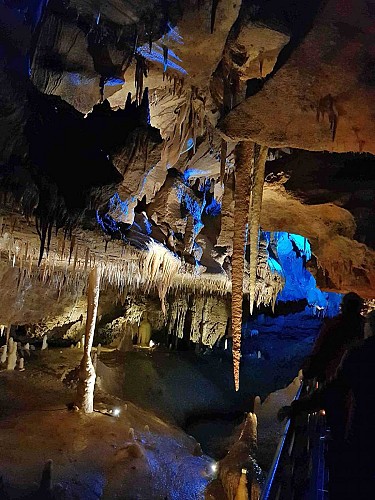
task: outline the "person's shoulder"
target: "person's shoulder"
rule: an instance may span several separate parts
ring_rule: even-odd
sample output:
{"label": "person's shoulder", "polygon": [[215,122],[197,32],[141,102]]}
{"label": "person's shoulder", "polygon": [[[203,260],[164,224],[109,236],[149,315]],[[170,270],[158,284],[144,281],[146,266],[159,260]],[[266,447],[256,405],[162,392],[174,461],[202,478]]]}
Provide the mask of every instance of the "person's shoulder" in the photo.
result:
{"label": "person's shoulder", "polygon": [[375,337],[372,336],[355,344],[352,348],[348,350],[346,358],[348,362],[352,362],[359,361],[365,357],[371,356],[375,358]]}
{"label": "person's shoulder", "polygon": [[375,336],[371,336],[366,339],[361,343],[360,348],[362,351],[366,351],[366,352],[371,350],[371,351],[375,350]]}

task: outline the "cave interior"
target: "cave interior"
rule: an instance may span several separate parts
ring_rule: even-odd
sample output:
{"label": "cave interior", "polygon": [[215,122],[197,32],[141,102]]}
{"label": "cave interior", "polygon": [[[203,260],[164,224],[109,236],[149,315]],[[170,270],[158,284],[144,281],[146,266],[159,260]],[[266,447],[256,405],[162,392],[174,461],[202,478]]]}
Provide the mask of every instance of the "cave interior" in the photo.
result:
{"label": "cave interior", "polygon": [[[368,311],[375,307],[375,234],[372,223],[374,217],[375,93],[375,2],[362,0],[319,0],[309,3],[299,0],[1,0],[0,5],[0,399],[0,498],[98,499],[258,499],[284,426],[276,421],[277,408],[293,400],[299,385],[298,372],[324,320],[339,314],[343,293],[355,292],[365,299]],[[251,472],[251,492],[243,493],[243,468]]]}

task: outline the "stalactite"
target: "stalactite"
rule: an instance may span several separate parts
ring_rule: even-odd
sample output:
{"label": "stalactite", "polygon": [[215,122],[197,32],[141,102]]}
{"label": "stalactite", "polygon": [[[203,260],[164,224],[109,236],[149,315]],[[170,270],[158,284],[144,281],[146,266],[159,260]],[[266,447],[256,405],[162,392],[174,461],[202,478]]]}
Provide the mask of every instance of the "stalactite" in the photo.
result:
{"label": "stalactite", "polygon": [[162,46],[163,52],[163,72],[166,73],[168,66],[168,48],[167,46],[163,44]]}
{"label": "stalactite", "polygon": [[78,257],[78,251],[79,247],[78,244],[76,244],[75,249],[73,263],[73,271],[75,271],[77,263]]}
{"label": "stalactite", "polygon": [[162,154],[162,162],[166,165],[173,166],[178,160],[188,139],[193,139],[193,148],[195,148],[196,139],[204,133],[204,100],[198,95],[198,91],[196,87],[192,86],[189,91],[184,91],[184,101],[177,106],[174,112],[176,117],[173,129],[168,139],[164,141],[164,148]]}
{"label": "stalactite", "polygon": [[259,235],[260,221],[262,202],[266,159],[267,157],[268,147],[255,144],[254,147],[254,166],[253,181],[251,193],[251,205],[249,215],[249,235],[250,261],[249,292],[250,314],[252,314],[254,305],[256,285],[256,278],[258,259],[258,251]]}
{"label": "stalactite", "polygon": [[253,161],[253,143],[249,142],[242,142],[237,145],[235,152],[236,156],[236,166],[235,189],[234,228],[232,266],[232,321],[233,343],[233,363],[235,387],[237,392],[239,389],[239,376],[241,349],[242,306],[243,296],[244,266],[244,255],[246,232],[246,228],[248,217],[250,197],[250,178],[251,168]]}
{"label": "stalactite", "polygon": [[211,34],[213,33],[215,25],[216,15],[218,5],[220,0],[212,0],[211,11]]}
{"label": "stalactite", "polygon": [[336,135],[338,120],[338,112],[335,104],[335,100],[331,94],[329,94],[324,97],[320,99],[318,103],[317,108],[316,118],[318,123],[320,122],[320,118],[324,119],[326,113],[328,118],[331,133],[332,141],[334,141]]}
{"label": "stalactite", "polygon": [[71,258],[73,254],[73,252],[75,245],[76,241],[76,237],[73,235],[71,239],[69,254],[69,263],[70,265]]}
{"label": "stalactite", "polygon": [[136,101],[139,105],[141,102],[143,91],[144,78],[148,76],[148,65],[146,59],[142,56],[136,53],[136,60],[135,79],[136,97]]}
{"label": "stalactite", "polygon": [[226,168],[227,147],[227,143],[223,138],[221,142],[220,162],[220,181],[223,186],[224,184],[224,180]]}
{"label": "stalactite", "polygon": [[[149,91],[148,87],[146,87],[143,93],[142,101],[139,107],[139,123],[145,126],[149,125],[150,124],[150,120],[149,97]],[[148,142],[148,135],[145,135],[144,148],[145,158],[145,162],[147,162]]]}
{"label": "stalactite", "polygon": [[89,247],[86,247],[85,256],[84,267],[84,271],[88,270],[87,269],[89,259],[90,255],[90,251]]}

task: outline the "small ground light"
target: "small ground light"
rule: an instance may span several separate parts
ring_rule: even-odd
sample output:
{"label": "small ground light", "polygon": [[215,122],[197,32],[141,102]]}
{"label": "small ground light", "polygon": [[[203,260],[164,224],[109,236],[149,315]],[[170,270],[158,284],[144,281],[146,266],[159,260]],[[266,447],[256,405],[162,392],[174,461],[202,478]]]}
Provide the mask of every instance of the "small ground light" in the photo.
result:
{"label": "small ground light", "polygon": [[114,408],[112,412],[113,416],[118,417],[120,414],[121,410],[118,408]]}
{"label": "small ground light", "polygon": [[211,468],[212,472],[215,472],[213,473],[217,472],[218,467],[217,463],[213,463],[212,465],[211,463]]}

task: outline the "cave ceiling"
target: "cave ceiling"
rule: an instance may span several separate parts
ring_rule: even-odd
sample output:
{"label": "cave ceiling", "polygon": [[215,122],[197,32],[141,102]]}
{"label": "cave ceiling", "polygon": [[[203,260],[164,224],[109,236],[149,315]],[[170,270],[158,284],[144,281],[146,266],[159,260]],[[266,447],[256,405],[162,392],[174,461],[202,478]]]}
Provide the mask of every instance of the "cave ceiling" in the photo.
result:
{"label": "cave ceiling", "polygon": [[[353,0],[324,0],[308,6],[301,0],[242,1],[238,0],[128,0],[7,1],[0,5],[0,218],[1,290],[9,286],[17,291],[29,288],[32,279],[52,284],[61,296],[70,291],[75,297],[83,287],[88,268],[98,262],[103,268],[106,282],[124,294],[131,288],[155,289],[163,302],[170,287],[226,294],[230,289],[234,226],[235,148],[239,141],[252,141],[268,148],[260,225],[263,231],[289,231],[309,238],[314,256],[309,265],[322,289],[343,292],[353,290],[370,299],[375,295],[375,236],[372,225],[374,213],[375,95],[375,1]],[[267,287],[279,290],[282,283],[259,271],[260,255],[257,270]],[[20,321],[11,306],[3,323]],[[28,321],[39,321],[41,315],[29,305]]]}

